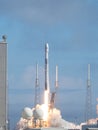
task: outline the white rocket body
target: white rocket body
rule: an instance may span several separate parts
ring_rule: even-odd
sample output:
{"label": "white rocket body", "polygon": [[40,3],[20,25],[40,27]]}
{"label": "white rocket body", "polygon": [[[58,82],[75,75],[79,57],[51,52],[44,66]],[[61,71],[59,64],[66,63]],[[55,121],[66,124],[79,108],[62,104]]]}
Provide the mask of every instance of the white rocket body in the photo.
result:
{"label": "white rocket body", "polygon": [[48,90],[48,93],[50,91],[49,86],[49,64],[48,57],[49,47],[47,42],[45,45],[45,90]]}

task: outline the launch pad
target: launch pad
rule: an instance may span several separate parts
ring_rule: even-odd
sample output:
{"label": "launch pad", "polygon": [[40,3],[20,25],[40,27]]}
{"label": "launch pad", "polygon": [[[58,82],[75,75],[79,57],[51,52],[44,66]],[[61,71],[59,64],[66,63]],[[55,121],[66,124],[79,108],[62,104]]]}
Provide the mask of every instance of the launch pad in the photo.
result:
{"label": "launch pad", "polygon": [[28,128],[24,130],[67,130],[69,129],[65,129],[61,127],[49,127],[45,128],[37,128],[30,129]]}
{"label": "launch pad", "polygon": [[[44,93],[44,97],[43,102],[42,104],[38,103],[38,99],[39,97],[38,92],[34,93],[38,95],[35,96],[35,104],[33,108],[31,108],[25,107],[22,112],[22,114],[20,120],[17,124],[17,129],[19,130],[23,129],[24,130],[71,130],[73,129],[68,129],[68,123],[70,126],[69,128],[73,128],[77,127],[72,123],[70,123],[68,122],[63,120],[61,114],[60,110],[55,107],[55,100],[56,94],[58,87],[58,66],[56,66],[56,76],[55,85],[55,89],[52,93],[50,89],[49,78],[49,59],[48,55],[49,49],[48,43],[46,43],[45,46],[45,80]],[[36,67],[36,84],[35,86],[37,92],[39,86],[38,79],[38,64]],[[67,125],[64,125],[65,124]]]}

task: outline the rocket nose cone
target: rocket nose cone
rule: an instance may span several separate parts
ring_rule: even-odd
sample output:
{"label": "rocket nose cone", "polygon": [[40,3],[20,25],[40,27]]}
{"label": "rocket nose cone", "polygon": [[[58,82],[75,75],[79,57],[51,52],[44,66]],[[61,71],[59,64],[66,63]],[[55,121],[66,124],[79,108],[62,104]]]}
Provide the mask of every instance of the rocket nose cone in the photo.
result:
{"label": "rocket nose cone", "polygon": [[45,47],[48,48],[48,43],[47,44],[46,42]]}
{"label": "rocket nose cone", "polygon": [[49,46],[47,42],[45,45],[45,49],[48,50],[49,50]]}

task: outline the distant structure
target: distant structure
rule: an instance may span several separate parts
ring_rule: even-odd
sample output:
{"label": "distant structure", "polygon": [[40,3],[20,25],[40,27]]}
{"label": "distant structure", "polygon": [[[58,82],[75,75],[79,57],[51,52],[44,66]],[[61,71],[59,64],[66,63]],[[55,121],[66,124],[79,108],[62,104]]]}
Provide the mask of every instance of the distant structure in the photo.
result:
{"label": "distant structure", "polygon": [[36,75],[35,88],[35,97],[34,106],[37,106],[35,105],[40,104],[40,89],[39,84],[38,71],[38,64],[36,64]]}
{"label": "distant structure", "polygon": [[93,118],[92,117],[92,100],[91,89],[91,85],[90,72],[90,64],[88,64],[88,73],[87,84],[86,97],[86,106],[85,115],[85,119],[87,123],[88,125],[89,123],[89,119]]}
{"label": "distant structure", "polygon": [[2,36],[2,40],[4,40],[0,42],[0,130],[7,130],[8,126],[7,128],[7,99],[8,101],[7,92],[7,49],[6,36],[4,36],[6,35]]}

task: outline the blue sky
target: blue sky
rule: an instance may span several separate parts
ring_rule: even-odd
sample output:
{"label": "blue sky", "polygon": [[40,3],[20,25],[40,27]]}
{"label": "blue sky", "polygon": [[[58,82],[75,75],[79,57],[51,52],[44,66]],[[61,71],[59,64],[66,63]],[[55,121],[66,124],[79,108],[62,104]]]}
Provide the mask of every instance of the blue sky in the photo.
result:
{"label": "blue sky", "polygon": [[60,109],[63,116],[66,120],[74,121],[76,116],[79,121],[83,121],[84,117],[85,101],[86,96],[87,74],[87,64],[90,63],[91,65],[91,76],[92,96],[92,100],[94,117],[96,117],[96,99],[98,96],[98,84],[97,80],[98,76],[98,18],[98,0],[28,0],[19,0],[15,1],[11,0],[0,0],[0,36],[7,34],[8,50],[8,72],[9,94],[9,100],[10,112],[12,116],[15,115],[19,118],[21,114],[21,111],[24,106],[32,107],[34,103],[35,71],[36,63],[37,61],[39,65],[39,76],[40,86],[41,92],[43,92],[44,84],[44,46],[47,41],[49,45],[50,81],[50,87],[53,92],[55,80],[55,66],[58,65],[59,71],[59,87],[57,95],[57,99],[56,106]]}

